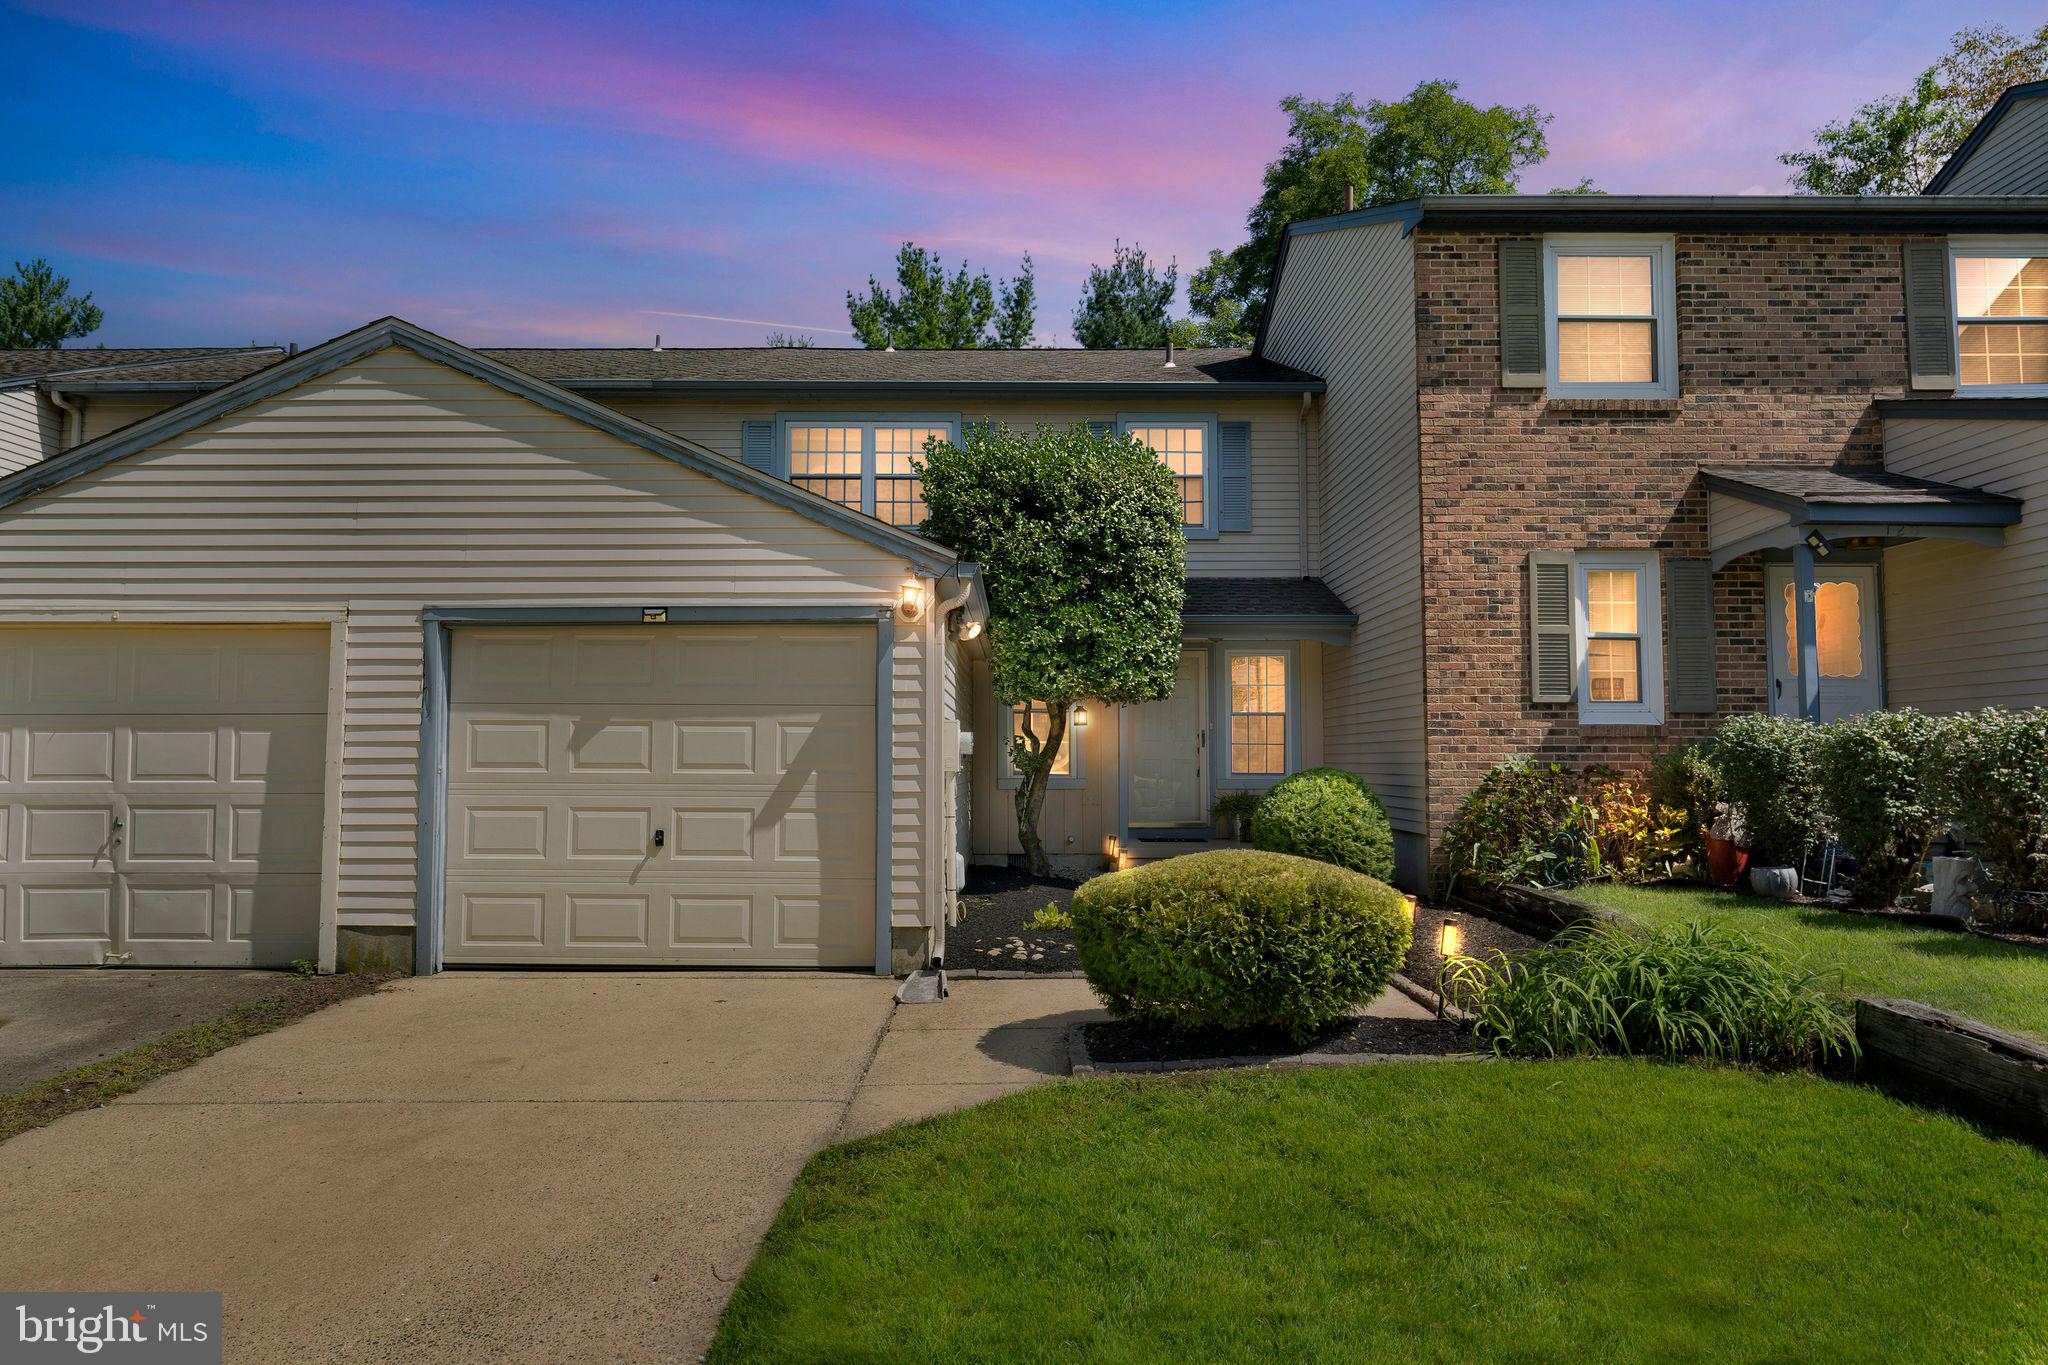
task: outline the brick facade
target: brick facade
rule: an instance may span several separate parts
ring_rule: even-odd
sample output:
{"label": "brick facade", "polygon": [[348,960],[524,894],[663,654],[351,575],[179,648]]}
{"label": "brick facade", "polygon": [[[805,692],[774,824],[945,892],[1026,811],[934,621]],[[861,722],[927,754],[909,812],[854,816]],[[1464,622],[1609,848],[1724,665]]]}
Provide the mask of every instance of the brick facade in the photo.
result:
{"label": "brick facade", "polygon": [[[1900,237],[1875,235],[1679,235],[1675,244],[1680,397],[1672,402],[1547,400],[1543,391],[1500,388],[1496,234],[1431,232],[1424,226],[1415,242],[1430,844],[1483,772],[1511,755],[1639,768],[1657,751],[1706,734],[1716,716],[1674,716],[1662,727],[1580,727],[1577,704],[1536,705],[1530,696],[1526,555],[1532,549],[1661,549],[1667,557],[1704,557],[1708,551],[1707,497],[1697,473],[1700,465],[1771,461],[1881,468],[1883,434],[1873,400],[1907,393]],[[1762,561],[1753,554],[1716,575],[1720,715],[1763,709],[1767,701]]]}

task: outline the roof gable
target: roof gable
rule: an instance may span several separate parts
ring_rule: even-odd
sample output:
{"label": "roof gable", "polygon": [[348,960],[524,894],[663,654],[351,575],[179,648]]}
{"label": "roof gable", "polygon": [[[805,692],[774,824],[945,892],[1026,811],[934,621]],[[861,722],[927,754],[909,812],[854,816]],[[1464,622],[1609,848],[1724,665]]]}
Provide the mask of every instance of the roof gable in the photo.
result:
{"label": "roof gable", "polygon": [[2018,103],[2048,97],[2048,80],[2020,84],[2005,90],[1929,182],[1924,191],[1928,195],[1943,195]]}
{"label": "roof gable", "polygon": [[309,349],[300,354],[0,480],[1,509],[153,447],[252,404],[280,394],[387,348],[400,347],[744,492],[752,494],[855,538],[902,556],[924,572],[943,573],[957,565],[958,557],[934,542],[853,511],[590,400],[578,396],[395,317],[388,317]]}

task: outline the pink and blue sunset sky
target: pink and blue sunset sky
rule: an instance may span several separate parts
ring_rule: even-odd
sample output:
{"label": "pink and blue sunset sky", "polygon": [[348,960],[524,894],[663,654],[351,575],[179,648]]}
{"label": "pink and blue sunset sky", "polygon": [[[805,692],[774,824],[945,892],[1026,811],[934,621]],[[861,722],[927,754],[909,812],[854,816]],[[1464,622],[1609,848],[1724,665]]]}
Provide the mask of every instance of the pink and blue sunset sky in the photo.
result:
{"label": "pink and blue sunset sky", "polygon": [[106,345],[316,341],[389,312],[474,344],[758,344],[774,328],[847,345],[844,291],[888,270],[896,244],[907,237],[1002,276],[1027,249],[1039,266],[1041,340],[1061,344],[1085,270],[1120,238],[1188,266],[1237,241],[1262,168],[1284,139],[1283,94],[1398,98],[1424,77],[1451,77],[1477,102],[1533,103],[1554,114],[1550,159],[1523,179],[1535,192],[1588,177],[1610,192],[1769,193],[1785,188],[1777,153],[1805,146],[1812,127],[1909,83],[1966,23],[2039,24],[2039,1],[1851,3],[1524,4],[784,4],[284,3],[279,0],[0,0],[0,49],[16,56],[0,96],[0,263],[45,254],[107,310]]}

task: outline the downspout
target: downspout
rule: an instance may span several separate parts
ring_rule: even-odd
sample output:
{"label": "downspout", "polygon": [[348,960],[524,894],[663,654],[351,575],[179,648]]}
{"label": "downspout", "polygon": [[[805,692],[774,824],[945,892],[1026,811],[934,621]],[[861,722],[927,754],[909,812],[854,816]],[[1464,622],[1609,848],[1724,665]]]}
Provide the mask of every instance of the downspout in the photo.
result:
{"label": "downspout", "polygon": [[1299,573],[1303,578],[1311,575],[1310,541],[1309,464],[1307,422],[1314,395],[1304,390],[1297,418],[1297,496],[1299,524]]}
{"label": "downspout", "polygon": [[47,391],[54,405],[65,413],[63,449],[72,449],[83,442],[84,400],[75,402],[65,397],[61,390],[53,387]]}
{"label": "downspout", "polygon": [[928,822],[929,854],[927,865],[934,871],[928,910],[932,927],[932,961],[943,964],[947,926],[946,895],[953,877],[954,850],[944,842],[955,795],[944,786],[946,743],[942,731],[945,722],[944,701],[949,680],[950,615],[969,600],[973,587],[972,577],[961,577],[958,593],[937,603],[928,619],[930,671],[928,675],[935,684],[928,689],[926,744],[928,759],[927,797],[933,817]]}

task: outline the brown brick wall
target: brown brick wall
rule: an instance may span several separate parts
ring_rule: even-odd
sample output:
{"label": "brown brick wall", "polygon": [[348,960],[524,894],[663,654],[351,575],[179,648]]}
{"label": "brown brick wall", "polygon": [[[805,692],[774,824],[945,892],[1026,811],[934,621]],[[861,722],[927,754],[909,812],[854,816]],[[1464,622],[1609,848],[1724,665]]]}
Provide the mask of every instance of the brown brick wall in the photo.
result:
{"label": "brown brick wall", "polygon": [[[1576,705],[1535,705],[1529,698],[1526,557],[1530,549],[1662,549],[1669,558],[1707,554],[1707,498],[1696,472],[1701,465],[1775,461],[1870,467],[1882,464],[1881,426],[1872,399],[1905,394],[1906,362],[1899,237],[1702,235],[1676,238],[1680,399],[1666,404],[1547,401],[1543,392],[1499,387],[1496,236],[1423,231],[1416,244],[1430,841],[1484,771],[1510,755],[1640,768],[1655,751],[1705,734],[1716,717],[1676,715],[1663,727],[1580,727]],[[1762,561],[1751,555],[1717,575],[1718,673],[1722,715],[1763,708],[1766,688]]]}

